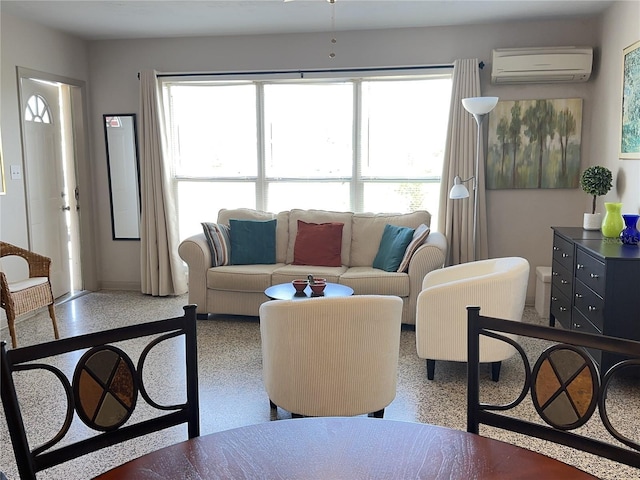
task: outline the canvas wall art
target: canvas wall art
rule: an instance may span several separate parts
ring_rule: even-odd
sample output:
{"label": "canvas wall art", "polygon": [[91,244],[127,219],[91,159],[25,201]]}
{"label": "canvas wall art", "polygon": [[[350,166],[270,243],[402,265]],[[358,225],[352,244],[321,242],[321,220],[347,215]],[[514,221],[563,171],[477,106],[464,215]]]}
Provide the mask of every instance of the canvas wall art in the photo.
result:
{"label": "canvas wall art", "polygon": [[582,99],[555,99],[500,101],[489,115],[488,149],[486,171],[486,189],[521,189],[578,188],[581,159],[582,109]]}
{"label": "canvas wall art", "polygon": [[623,64],[622,107],[620,154],[620,159],[640,159],[640,40],[623,50]]}

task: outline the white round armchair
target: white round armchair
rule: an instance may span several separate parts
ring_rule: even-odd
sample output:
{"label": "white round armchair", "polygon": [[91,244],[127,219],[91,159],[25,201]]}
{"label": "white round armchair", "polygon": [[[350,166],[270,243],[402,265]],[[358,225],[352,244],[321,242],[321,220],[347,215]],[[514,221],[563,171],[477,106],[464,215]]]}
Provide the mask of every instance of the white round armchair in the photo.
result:
{"label": "white round armchair", "polygon": [[272,408],[281,407],[296,416],[349,416],[369,414],[382,418],[385,407],[392,402],[396,394],[400,334],[403,301],[397,296],[358,295],[347,297],[321,297],[302,300],[269,301],[261,305],[260,312],[264,383]]}
{"label": "white round armchair", "polygon": [[[529,273],[529,264],[526,259],[518,257],[504,257],[461,264],[433,271],[425,276],[417,302],[416,321],[416,344],[418,356],[427,360],[427,378],[433,380],[436,360],[467,362],[467,306],[480,306],[484,315],[521,322],[525,302]],[[493,339],[483,338],[480,344],[480,362],[492,364],[492,380],[498,381],[502,361],[512,356],[516,352],[510,345]]]}

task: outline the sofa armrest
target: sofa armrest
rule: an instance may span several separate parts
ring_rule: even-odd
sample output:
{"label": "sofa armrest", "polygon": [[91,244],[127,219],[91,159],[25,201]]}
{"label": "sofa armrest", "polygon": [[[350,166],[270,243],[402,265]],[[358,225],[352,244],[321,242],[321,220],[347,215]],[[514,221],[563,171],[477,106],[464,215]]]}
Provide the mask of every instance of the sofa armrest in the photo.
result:
{"label": "sofa armrest", "polygon": [[200,233],[183,240],[180,244],[178,250],[179,256],[188,264],[188,269],[189,303],[197,305],[197,313],[207,313],[206,297],[207,283],[206,277],[207,271],[211,268],[212,260],[210,250],[204,233]]}
{"label": "sofa armrest", "polygon": [[409,264],[408,273],[410,281],[410,292],[408,300],[408,305],[410,316],[405,320],[411,323],[415,323],[415,313],[417,297],[422,289],[422,283],[425,276],[431,271],[442,268],[446,260],[447,252],[447,240],[443,233],[433,231],[429,234],[422,245],[418,248],[412,257]]}
{"label": "sofa armrest", "polygon": [[422,289],[422,280],[426,274],[433,270],[438,269],[443,267],[446,259],[447,251],[447,241],[445,236],[439,232],[431,232],[427,237],[422,245],[419,247],[411,258],[408,271],[410,277],[420,279],[418,291]]}

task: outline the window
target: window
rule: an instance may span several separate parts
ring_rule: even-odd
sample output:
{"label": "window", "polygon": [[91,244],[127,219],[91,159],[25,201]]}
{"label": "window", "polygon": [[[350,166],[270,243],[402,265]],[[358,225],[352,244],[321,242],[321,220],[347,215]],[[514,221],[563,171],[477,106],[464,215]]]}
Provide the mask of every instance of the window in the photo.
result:
{"label": "window", "polygon": [[51,114],[50,109],[45,99],[40,95],[32,95],[28,100],[24,115],[25,121],[30,122],[50,124],[51,122]]}
{"label": "window", "polygon": [[312,208],[345,211],[398,212],[426,209],[432,214],[432,225],[436,225],[442,165],[448,120],[452,75],[440,72],[435,74],[417,76],[319,80],[242,81],[234,82],[191,82],[177,79],[164,81],[164,95],[174,184],[177,197],[181,239],[198,232],[202,221],[215,221],[220,208],[254,208],[275,212],[297,208]]}

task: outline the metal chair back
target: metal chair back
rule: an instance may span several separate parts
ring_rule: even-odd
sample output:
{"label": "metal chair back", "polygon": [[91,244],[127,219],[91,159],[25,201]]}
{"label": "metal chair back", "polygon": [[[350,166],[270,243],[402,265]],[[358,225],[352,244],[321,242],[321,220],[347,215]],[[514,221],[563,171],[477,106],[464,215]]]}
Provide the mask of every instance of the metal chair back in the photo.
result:
{"label": "metal chair back", "polygon": [[[640,342],[631,340],[505,320],[480,315],[480,307],[468,307],[468,374],[467,431],[478,434],[480,423],[550,441],[577,449],[635,467],[640,467],[640,444],[620,432],[622,425],[616,425],[610,419],[607,408],[607,397],[611,391],[614,379],[621,380],[640,386]],[[524,366],[524,377],[521,391],[517,398],[507,404],[500,405],[480,403],[479,352],[479,340],[481,336],[491,337],[508,343],[518,351]],[[539,357],[532,368],[524,350],[519,343],[504,335],[505,333],[553,342]],[[621,445],[571,431],[580,427],[593,418],[596,408],[606,432]],[[521,404],[527,395],[531,396],[533,407],[544,423],[536,423],[518,418],[511,410]],[[603,352],[614,354],[618,361],[605,372],[600,372],[597,360]],[[638,412],[630,412],[637,418]],[[632,390],[640,393],[637,388]]]}
{"label": "metal chair back", "polygon": [[[199,435],[199,410],[197,368],[196,322],[196,305],[184,306],[184,315],[180,317],[132,325],[20,348],[8,350],[4,341],[1,345],[1,399],[21,479],[35,479],[38,472],[100,449],[176,425],[187,423],[189,439]],[[66,398],[66,413],[63,425],[53,437],[41,445],[33,447],[29,444],[16,384],[15,372],[27,372],[37,370],[51,372],[63,387]],[[159,343],[176,337],[184,339],[185,375],[185,403],[163,405],[149,393],[143,373],[149,355]],[[76,416],[91,429],[101,433],[70,443],[59,444],[68,433]],[[71,376],[64,373],[56,362],[56,357],[78,351],[84,351]],[[138,356],[137,366],[124,350],[139,351],[140,342],[126,342],[143,337],[152,337]],[[133,415],[140,396],[153,410],[153,417]]]}

